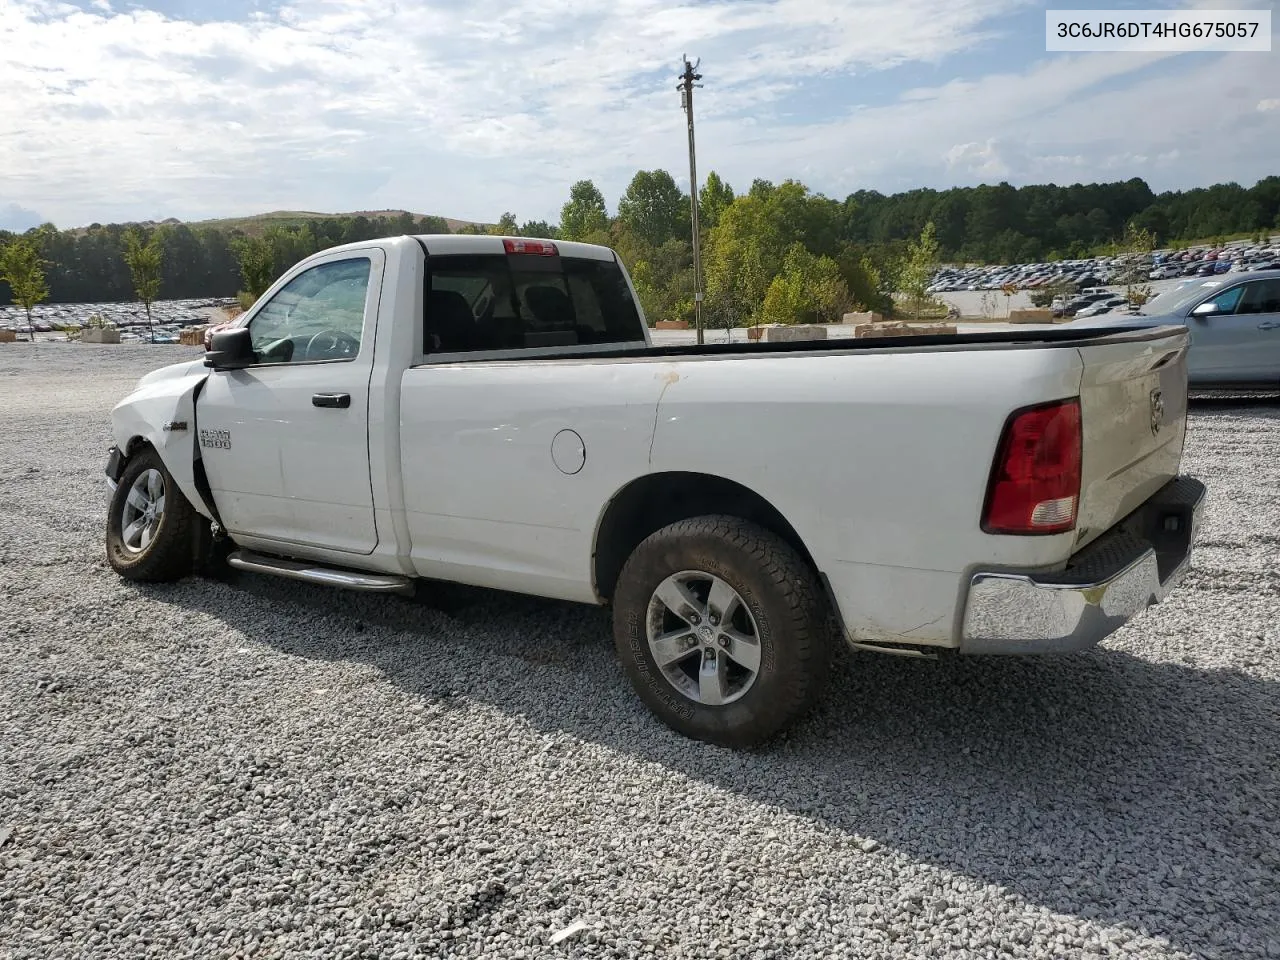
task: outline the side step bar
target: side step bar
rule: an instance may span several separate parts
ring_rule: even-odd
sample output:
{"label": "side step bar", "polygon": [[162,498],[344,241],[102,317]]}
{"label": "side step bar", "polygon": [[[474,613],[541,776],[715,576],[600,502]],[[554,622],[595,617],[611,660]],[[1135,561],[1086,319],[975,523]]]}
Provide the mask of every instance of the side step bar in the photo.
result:
{"label": "side step bar", "polygon": [[227,556],[227,563],[232,567],[239,570],[283,577],[319,585],[330,586],[367,592],[390,593],[412,596],[414,592],[414,583],[410,578],[399,576],[345,570],[321,565],[261,555],[245,550],[238,550]]}
{"label": "side step bar", "polygon": [[939,658],[939,653],[919,645],[895,644],[891,642],[847,640],[848,645],[854,649],[890,655],[935,660]]}

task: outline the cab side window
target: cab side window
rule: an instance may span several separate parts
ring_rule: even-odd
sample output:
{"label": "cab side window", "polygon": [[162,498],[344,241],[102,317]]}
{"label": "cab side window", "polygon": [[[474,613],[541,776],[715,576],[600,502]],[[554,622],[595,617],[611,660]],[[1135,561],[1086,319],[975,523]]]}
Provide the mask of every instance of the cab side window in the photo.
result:
{"label": "cab side window", "polygon": [[1239,314],[1259,314],[1280,313],[1280,278],[1254,281],[1244,285],[1244,291],[1236,311]]}
{"label": "cab side window", "polygon": [[354,360],[360,351],[371,268],[370,258],[363,257],[321,264],[307,270],[292,280],[262,307],[249,324],[255,357],[261,364]]}

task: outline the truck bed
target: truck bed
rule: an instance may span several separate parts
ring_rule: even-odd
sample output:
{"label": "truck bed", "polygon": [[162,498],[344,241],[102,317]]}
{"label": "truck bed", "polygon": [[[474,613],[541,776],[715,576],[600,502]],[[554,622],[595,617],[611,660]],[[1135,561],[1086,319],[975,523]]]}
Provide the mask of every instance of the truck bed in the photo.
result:
{"label": "truck bed", "polygon": [[472,362],[529,362],[575,360],[662,359],[686,359],[699,357],[837,354],[841,353],[918,351],[939,352],[943,351],[1021,349],[1031,346],[1074,349],[1098,344],[1132,343],[1162,339],[1180,331],[1179,327],[1126,327],[1099,329],[1061,328],[932,335],[777,342],[740,342],[693,345],[680,344],[667,346],[625,347],[609,350],[558,351],[552,355],[539,357],[498,357],[477,353]]}

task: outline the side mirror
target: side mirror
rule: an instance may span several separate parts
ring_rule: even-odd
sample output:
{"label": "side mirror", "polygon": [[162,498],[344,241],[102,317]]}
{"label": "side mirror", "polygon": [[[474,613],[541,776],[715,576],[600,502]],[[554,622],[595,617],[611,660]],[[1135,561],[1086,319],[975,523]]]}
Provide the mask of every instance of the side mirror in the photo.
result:
{"label": "side mirror", "polygon": [[212,334],[204,362],[205,366],[217,370],[227,370],[242,369],[255,363],[250,330],[246,327],[235,327],[225,330],[217,331]]}
{"label": "side mirror", "polygon": [[1214,301],[1210,301],[1197,305],[1192,311],[1192,315],[1198,318],[1203,318],[1214,314],[1218,312]]}

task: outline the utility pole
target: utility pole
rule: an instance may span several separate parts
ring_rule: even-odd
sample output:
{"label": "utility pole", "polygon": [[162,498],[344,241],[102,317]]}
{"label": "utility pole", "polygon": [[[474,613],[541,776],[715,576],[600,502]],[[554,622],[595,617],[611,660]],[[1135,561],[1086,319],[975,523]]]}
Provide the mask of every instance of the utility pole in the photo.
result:
{"label": "utility pole", "polygon": [[703,294],[702,289],[698,192],[698,183],[696,169],[694,122],[693,89],[703,84],[694,82],[702,79],[702,75],[695,72],[700,64],[700,59],[692,65],[684,54],[684,69],[678,89],[682,91],[682,105],[687,117],[688,142],[690,171],[690,186],[695,300],[696,343],[704,344],[704,333],[702,312]]}

